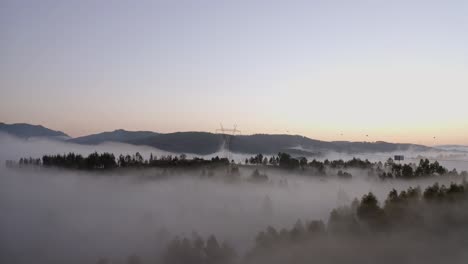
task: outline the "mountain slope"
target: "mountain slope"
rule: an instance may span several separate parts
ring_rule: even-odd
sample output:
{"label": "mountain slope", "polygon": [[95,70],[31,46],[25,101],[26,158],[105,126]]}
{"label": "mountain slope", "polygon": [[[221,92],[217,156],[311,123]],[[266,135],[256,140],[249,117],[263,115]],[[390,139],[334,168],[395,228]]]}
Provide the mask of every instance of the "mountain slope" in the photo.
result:
{"label": "mountain slope", "polygon": [[337,141],[331,142],[316,140],[297,135],[272,135],[256,134],[258,135],[244,136],[237,136],[232,140],[231,149],[236,152],[261,153],[276,153],[279,151],[291,152],[295,150],[305,151],[314,154],[322,152],[332,151],[353,153],[376,152],[388,152],[401,151],[411,149],[422,151],[431,149],[425,146],[410,144],[391,143],[379,141],[380,142],[359,142]]}
{"label": "mountain slope", "polygon": [[[431,149],[425,146],[410,144],[402,144],[382,142],[353,142],[341,141],[331,142],[316,140],[297,135],[278,135],[257,134],[253,135],[245,135],[235,136],[231,138],[230,149],[234,152],[256,154],[254,153],[275,154],[279,152],[286,152],[298,155],[311,155],[331,151],[355,153],[372,152],[388,152],[401,151],[412,149],[421,151]],[[219,151],[223,143],[223,139],[222,135],[205,132],[178,132],[174,133],[160,134],[149,132],[133,132],[117,133],[113,131],[70,140],[73,142],[83,144],[98,144],[107,141],[113,141],[139,145],[146,145],[170,152],[183,153],[192,153],[202,155],[210,154]]]}
{"label": "mountain slope", "polygon": [[[334,141],[330,142],[311,139],[303,136],[295,135],[281,135],[255,134],[253,135],[242,135],[231,137],[230,150],[234,152],[254,154],[258,153],[267,154],[276,154],[279,152],[287,152],[297,156],[309,156],[330,151],[353,153],[392,152],[409,150],[424,151],[432,148],[420,145],[379,142],[360,142]],[[138,145],[151,146],[165,151],[179,153],[192,153],[200,155],[211,154],[217,152],[222,148],[223,142],[223,135],[205,132],[180,132],[163,134],[149,131],[128,131],[120,129],[118,130],[69,139],[66,141],[71,143],[94,145],[106,142],[117,142]],[[8,125],[0,122],[0,132],[5,132],[22,138],[35,137],[52,137],[59,138],[68,137],[65,133],[58,131],[51,130],[42,126],[37,126],[26,124],[14,124]]]}
{"label": "mountain slope", "polygon": [[222,143],[222,138],[220,135],[204,132],[181,132],[162,134],[154,132],[144,131],[127,131],[120,129],[111,132],[107,132],[70,139],[69,142],[81,144],[88,144],[93,145],[105,142],[117,142],[138,145],[145,145],[154,147],[165,151],[181,153],[210,154],[219,150]]}
{"label": "mountain slope", "polygon": [[320,141],[297,135],[279,135],[257,134],[253,135],[241,136],[235,136],[231,141],[231,150],[235,152],[260,153],[269,154],[275,154],[279,152],[297,152],[301,150],[306,153],[312,154],[327,150],[328,142]]}
{"label": "mountain slope", "polygon": [[94,134],[86,136],[70,139],[69,141],[74,143],[83,144],[92,144],[90,145],[99,144],[105,142],[116,142],[129,143],[138,140],[158,135],[158,133],[149,131],[128,131],[121,129],[117,130],[110,132],[103,132],[98,134]]}
{"label": "mountain slope", "polygon": [[215,153],[220,150],[223,140],[221,135],[205,132],[178,132],[174,133],[162,134],[148,138],[133,140],[128,143],[139,145],[146,145],[170,152],[183,153],[191,153],[203,155]]}
{"label": "mountain slope", "polygon": [[65,138],[69,137],[68,135],[60,131],[51,130],[40,125],[34,125],[22,123],[10,124],[0,123],[0,132],[6,133],[12,135],[22,138],[37,137]]}

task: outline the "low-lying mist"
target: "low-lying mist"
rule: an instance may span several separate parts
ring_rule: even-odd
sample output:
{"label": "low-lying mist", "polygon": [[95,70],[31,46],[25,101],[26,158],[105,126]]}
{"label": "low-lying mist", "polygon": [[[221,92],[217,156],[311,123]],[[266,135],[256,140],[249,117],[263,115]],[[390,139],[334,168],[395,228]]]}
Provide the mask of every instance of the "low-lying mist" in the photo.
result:
{"label": "low-lying mist", "polygon": [[[352,179],[346,180],[335,178],[311,177],[264,168],[259,170],[268,175],[269,180],[260,184],[248,180],[255,167],[240,167],[241,180],[229,181],[221,177],[203,178],[198,170],[173,172],[169,177],[158,177],[164,172],[160,169],[126,169],[118,171],[96,172],[64,170],[38,167],[18,169],[7,168],[1,164],[0,169],[0,259],[2,263],[95,263],[101,257],[107,257],[122,264],[128,255],[137,254],[147,263],[154,263],[167,243],[175,236],[191,236],[193,231],[205,237],[213,234],[221,240],[226,240],[240,253],[247,251],[253,245],[255,234],[269,226],[280,228],[290,227],[299,219],[313,219],[327,221],[330,213],[334,208],[349,204],[353,199],[371,191],[383,202],[391,189],[403,190],[411,186],[427,187],[437,181],[441,184],[448,184],[455,179],[436,177],[407,181],[402,180],[380,181],[376,179],[369,179],[364,171],[352,170]],[[4,136],[0,138],[0,153],[2,161],[24,157],[40,157],[44,154],[66,153],[72,151],[85,154],[95,151],[107,151],[117,153],[132,153],[139,151],[145,155],[151,152],[157,155],[168,154],[163,152],[156,154],[156,149],[113,143],[96,146],[85,146],[42,140],[23,141]],[[223,175],[223,169],[218,169],[214,175]]]}
{"label": "low-lying mist", "polygon": [[[271,183],[254,183],[243,181],[234,183],[215,179],[205,179],[186,173],[159,180],[138,179],[140,174],[158,173],[138,170],[112,175],[107,175],[49,169],[8,170],[2,167],[0,181],[0,209],[3,215],[0,221],[2,253],[7,259],[21,260],[15,263],[29,263],[33,260],[43,263],[59,263],[68,262],[72,259],[79,263],[90,263],[102,256],[120,260],[134,253],[147,259],[156,258],[165,243],[175,235],[190,236],[193,231],[205,236],[212,234],[228,242],[238,250],[244,251],[252,244],[255,234],[269,225],[279,228],[293,225],[297,219],[321,219],[326,221],[331,210],[339,205],[348,204],[352,199],[370,191],[382,198],[393,188],[404,189],[411,185],[427,186],[435,180],[403,182],[397,181],[387,182],[369,181],[362,177],[356,177],[352,180],[330,180],[308,179],[293,175],[270,175]],[[250,175],[248,169],[242,169],[241,175]],[[287,177],[287,186],[280,180]]]}
{"label": "low-lying mist", "polygon": [[[93,152],[107,152],[112,153],[116,156],[123,154],[132,154],[139,152],[143,157],[147,158],[152,154],[156,156],[169,155],[180,155],[177,153],[173,153],[147,146],[140,146],[122,143],[110,142],[103,143],[96,145],[84,145],[42,138],[36,138],[22,139],[0,132],[0,161],[11,160],[16,160],[26,157],[34,157],[39,158],[43,155],[47,155],[62,154],[72,152],[83,155],[87,155]],[[441,164],[449,169],[468,170],[468,147],[439,147],[429,151],[422,152],[411,149],[403,151],[382,153],[349,153],[327,152],[317,156],[311,156],[305,157],[310,160],[315,159],[322,161],[326,159],[331,160],[343,159],[348,161],[354,157],[362,159],[367,159],[372,162],[381,161],[382,162],[395,155],[404,155],[406,162],[417,162],[422,158],[427,158],[432,161],[436,160]],[[259,153],[231,153],[233,161],[243,163],[245,159]],[[185,153],[188,158],[197,157],[211,158],[217,156],[222,156],[226,154],[222,149],[217,152],[207,155],[198,155],[189,153]],[[308,151],[314,152],[312,149]],[[269,157],[269,155],[264,156]]]}

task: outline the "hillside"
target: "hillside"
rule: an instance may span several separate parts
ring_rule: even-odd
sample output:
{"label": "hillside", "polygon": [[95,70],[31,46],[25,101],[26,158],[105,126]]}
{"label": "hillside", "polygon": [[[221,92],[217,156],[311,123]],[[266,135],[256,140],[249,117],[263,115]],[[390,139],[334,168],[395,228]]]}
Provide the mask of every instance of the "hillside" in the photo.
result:
{"label": "hillside", "polygon": [[71,139],[69,141],[74,143],[83,144],[88,144],[92,145],[99,144],[105,142],[116,142],[129,143],[145,138],[147,138],[158,135],[158,133],[149,131],[127,131],[122,129],[118,129],[111,132],[104,132]]}
{"label": "hillside", "polygon": [[[267,154],[275,154],[279,152],[285,152],[299,156],[311,156],[332,151],[351,153],[391,152],[408,150],[410,149],[420,151],[428,150],[431,148],[420,145],[382,142],[360,142],[334,141],[330,142],[312,139],[298,135],[285,135],[255,134],[253,135],[241,135],[232,137],[230,147],[233,152],[254,154],[258,153]],[[222,148],[223,142],[223,138],[221,134],[217,134],[206,132],[189,132],[159,133],[148,131],[128,131],[121,129],[117,130],[68,139],[67,142],[89,145],[95,145],[107,142],[117,142],[138,145],[142,145],[154,147],[165,151],[177,153],[192,153],[200,155],[205,155],[217,152]],[[26,124],[15,124],[9,125],[0,123],[0,131],[8,133],[22,138],[35,137],[52,137],[61,138],[68,137],[65,133],[49,129],[42,126],[37,126]]]}
{"label": "hillside", "polygon": [[40,125],[34,125],[23,123],[10,124],[0,123],[0,132],[6,133],[17,137],[24,138],[37,137],[64,138],[68,138],[69,136],[61,131],[57,131],[46,128]]}
{"label": "hillside", "polygon": [[[391,152],[412,149],[421,151],[431,149],[421,145],[392,143],[382,142],[352,142],[342,141],[330,142],[311,139],[303,136],[295,135],[281,135],[255,134],[253,135],[246,135],[234,136],[231,140],[230,148],[233,152],[246,153],[252,153],[275,154],[279,152],[287,152],[292,154],[308,156],[318,154],[329,151],[335,151],[352,153],[375,152]],[[166,134],[149,132],[118,132],[124,130],[117,130],[113,132],[107,132],[69,140],[81,144],[97,144],[108,141],[113,141],[126,143],[130,144],[151,146],[166,151],[180,153],[193,153],[203,155],[210,154],[219,151],[223,143],[223,139],[221,135],[207,132],[179,132]]]}

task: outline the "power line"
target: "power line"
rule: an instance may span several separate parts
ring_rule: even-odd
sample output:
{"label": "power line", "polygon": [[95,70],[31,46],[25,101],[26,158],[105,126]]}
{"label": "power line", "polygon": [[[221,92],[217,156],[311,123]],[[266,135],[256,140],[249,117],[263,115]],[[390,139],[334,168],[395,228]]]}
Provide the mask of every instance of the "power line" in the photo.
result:
{"label": "power line", "polygon": [[231,140],[237,133],[241,134],[241,131],[237,129],[237,125],[235,123],[232,129],[226,128],[225,129],[221,122],[220,125],[220,129],[216,129],[216,132],[221,134],[223,138],[223,141],[222,150],[224,153],[225,158],[227,158],[230,162],[232,159],[232,155],[230,146],[231,142]]}

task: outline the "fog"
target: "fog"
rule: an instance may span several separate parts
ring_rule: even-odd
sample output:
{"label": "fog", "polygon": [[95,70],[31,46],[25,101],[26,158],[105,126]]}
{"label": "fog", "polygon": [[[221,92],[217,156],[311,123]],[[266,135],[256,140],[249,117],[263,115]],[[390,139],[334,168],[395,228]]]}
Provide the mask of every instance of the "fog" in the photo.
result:
{"label": "fog", "polygon": [[[166,243],[175,236],[189,236],[194,232],[206,236],[214,233],[219,239],[228,241],[238,252],[242,253],[252,246],[255,234],[270,225],[276,228],[290,227],[299,219],[327,220],[332,209],[350,203],[353,199],[371,191],[382,201],[392,189],[402,190],[412,186],[426,187],[436,181],[447,184],[458,179],[435,177],[422,180],[401,181],[397,180],[383,181],[368,178],[366,174],[358,170],[352,170],[353,178],[349,180],[341,180],[337,178],[306,177],[302,175],[261,168],[269,177],[269,182],[255,183],[248,181],[254,167],[240,167],[241,179],[233,182],[222,177],[202,178],[198,170],[176,172],[167,177],[159,177],[162,171],[158,169],[127,170],[104,172],[92,172],[39,168],[10,169],[4,166],[2,161],[10,159],[16,160],[22,157],[40,157],[44,154],[51,154],[72,152],[86,154],[96,151],[120,154],[140,152],[144,155],[164,155],[171,154],[153,148],[111,143],[94,146],[86,146],[38,139],[22,140],[3,135],[0,139],[0,213],[0,259],[2,263],[95,263],[99,257],[108,257],[116,263],[122,263],[131,253],[141,256],[145,263],[154,263]],[[453,166],[459,170],[466,168],[466,160],[453,161]],[[434,153],[410,153],[415,156],[420,155],[441,155],[440,151]],[[219,169],[214,175],[221,176],[226,172]],[[248,156],[239,154],[234,157],[241,160]],[[344,154],[332,154],[341,156],[336,158],[348,159]],[[444,151],[444,155],[461,154]]]}
{"label": "fog", "polygon": [[403,155],[405,159],[403,163],[419,163],[420,159],[426,158],[432,161],[437,161],[450,170],[455,169],[459,171],[465,170],[468,171],[468,148],[464,147],[457,148],[435,148],[429,151],[418,151],[410,149],[409,150],[383,153],[353,153],[355,154],[345,153],[329,152],[321,157],[314,157],[318,160],[326,160],[324,159],[335,160],[340,159],[349,160],[354,157],[362,159],[367,159],[372,162],[385,161],[389,158],[392,158],[396,155]]}
{"label": "fog", "polygon": [[[123,154],[132,154],[139,152],[143,157],[148,158],[151,153],[156,156],[169,155],[179,155],[179,153],[173,153],[148,146],[138,146],[129,144],[113,142],[107,142],[96,145],[84,145],[43,138],[36,138],[22,139],[0,132],[0,161],[11,160],[17,160],[23,157],[35,157],[39,158],[45,155],[62,154],[72,152],[84,155],[87,155],[95,151],[112,153],[116,156]],[[468,170],[468,147],[462,146],[438,146],[432,150],[423,152],[410,149],[403,151],[380,153],[342,153],[330,151],[326,152],[319,156],[307,156],[308,160],[316,159],[322,161],[326,159],[333,160],[341,159],[348,160],[354,157],[363,159],[367,159],[372,162],[381,161],[383,162],[395,155],[405,155],[405,162],[417,163],[422,158],[427,158],[432,161],[437,161],[449,169]],[[258,153],[231,153],[232,159],[237,163],[243,163],[246,159]],[[227,155],[225,150],[219,150],[218,152],[207,155],[199,155],[191,153],[185,153],[188,158],[199,157],[208,158]],[[312,149],[308,151],[314,152]],[[269,157],[269,155],[264,156]]]}
{"label": "fog", "polygon": [[23,157],[34,157],[39,158],[45,155],[61,154],[65,153],[74,152],[78,154],[87,155],[96,151],[114,153],[114,155],[127,154],[125,153],[133,154],[138,151],[143,155],[148,156],[152,153],[157,156],[172,154],[168,152],[157,149],[147,146],[137,146],[123,143],[109,142],[94,146],[90,145],[82,145],[45,138],[32,138],[24,139],[15,137],[4,133],[0,133],[0,144],[1,148],[0,155],[0,160],[17,160]]}

